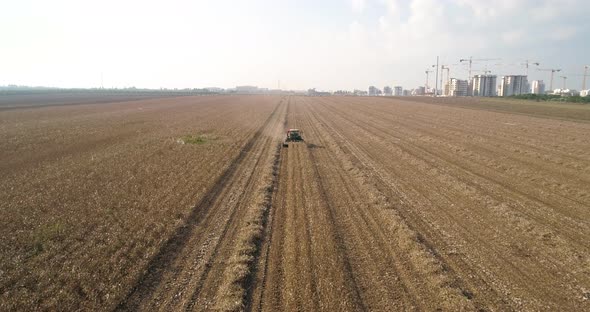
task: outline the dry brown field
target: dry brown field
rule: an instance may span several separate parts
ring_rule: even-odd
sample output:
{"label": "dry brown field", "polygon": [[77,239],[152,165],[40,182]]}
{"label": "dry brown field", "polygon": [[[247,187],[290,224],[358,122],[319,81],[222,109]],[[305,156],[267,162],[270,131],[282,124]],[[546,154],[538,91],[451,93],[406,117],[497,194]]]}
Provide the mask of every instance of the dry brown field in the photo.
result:
{"label": "dry brown field", "polygon": [[[550,310],[575,311],[590,310],[590,108],[585,106],[479,99],[382,98],[362,97],[205,96],[148,99],[18,108],[0,111],[0,310],[74,310],[211,311],[529,311]],[[279,148],[285,128],[302,128],[305,141]]]}
{"label": "dry brown field", "polygon": [[24,94],[18,93],[0,94],[0,111],[7,110],[29,108],[36,108],[52,106],[74,105],[87,104],[112,103],[119,103],[138,100],[171,97],[167,92],[129,92],[125,93],[121,92],[97,91],[64,92],[48,91],[45,92],[39,91]]}

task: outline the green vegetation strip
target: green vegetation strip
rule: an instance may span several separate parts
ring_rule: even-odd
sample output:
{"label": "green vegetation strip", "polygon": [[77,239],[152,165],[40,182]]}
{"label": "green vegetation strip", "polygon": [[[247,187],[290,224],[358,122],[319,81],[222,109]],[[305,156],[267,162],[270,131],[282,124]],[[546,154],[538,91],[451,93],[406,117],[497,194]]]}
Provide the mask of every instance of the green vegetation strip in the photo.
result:
{"label": "green vegetation strip", "polygon": [[540,101],[554,101],[559,102],[580,103],[590,103],[590,96],[583,97],[579,96],[565,96],[546,94],[541,95],[537,94],[526,94],[522,95],[511,96],[513,97],[511,98],[522,99]]}
{"label": "green vegetation strip", "polygon": [[184,144],[198,144],[196,145],[204,144],[210,141],[215,139],[215,138],[204,135],[186,135],[182,137],[181,137],[179,141],[180,141]]}

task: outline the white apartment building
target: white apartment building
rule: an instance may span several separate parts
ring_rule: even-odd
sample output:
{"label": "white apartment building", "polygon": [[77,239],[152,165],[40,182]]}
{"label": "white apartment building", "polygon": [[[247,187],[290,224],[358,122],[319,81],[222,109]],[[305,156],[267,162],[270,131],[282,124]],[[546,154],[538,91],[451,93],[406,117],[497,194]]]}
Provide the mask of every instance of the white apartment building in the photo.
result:
{"label": "white apartment building", "polygon": [[403,96],[403,88],[400,86],[395,86],[394,89],[394,91],[393,95],[396,96]]}
{"label": "white apartment building", "polygon": [[468,94],[468,81],[455,78],[451,78],[447,93],[445,93],[449,96],[467,96]]}
{"label": "white apartment building", "polygon": [[381,90],[380,90],[374,86],[370,86],[368,90],[368,95],[371,96],[377,96],[382,94]]}
{"label": "white apartment building", "polygon": [[496,96],[497,76],[495,75],[474,75],[472,82],[472,95],[475,96],[486,96],[484,97]]}
{"label": "white apartment building", "polygon": [[502,77],[500,88],[499,92],[500,92],[499,96],[508,96],[519,95],[528,93],[528,81],[526,75],[508,75]]}
{"label": "white apartment building", "polygon": [[545,94],[545,85],[543,81],[544,80],[535,80],[532,82],[531,93],[536,94]]}
{"label": "white apartment building", "polygon": [[391,96],[393,93],[393,91],[391,87],[387,86],[386,85],[383,89],[383,95],[386,96]]}

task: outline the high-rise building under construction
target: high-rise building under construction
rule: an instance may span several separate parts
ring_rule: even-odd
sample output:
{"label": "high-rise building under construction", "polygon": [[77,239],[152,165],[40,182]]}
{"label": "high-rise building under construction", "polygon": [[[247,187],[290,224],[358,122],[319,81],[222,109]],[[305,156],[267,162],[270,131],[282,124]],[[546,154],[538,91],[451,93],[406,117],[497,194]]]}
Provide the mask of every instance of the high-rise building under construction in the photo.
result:
{"label": "high-rise building under construction", "polygon": [[476,96],[483,96],[485,97],[496,96],[497,76],[495,75],[475,75],[472,80],[471,87],[471,95]]}
{"label": "high-rise building under construction", "polygon": [[451,78],[449,85],[445,88],[449,90],[448,91],[445,95],[452,96],[467,96],[468,94],[468,81],[455,78]]}
{"label": "high-rise building under construction", "polygon": [[502,77],[500,88],[500,96],[509,96],[525,94],[529,94],[529,87],[527,77],[526,75],[508,75]]}

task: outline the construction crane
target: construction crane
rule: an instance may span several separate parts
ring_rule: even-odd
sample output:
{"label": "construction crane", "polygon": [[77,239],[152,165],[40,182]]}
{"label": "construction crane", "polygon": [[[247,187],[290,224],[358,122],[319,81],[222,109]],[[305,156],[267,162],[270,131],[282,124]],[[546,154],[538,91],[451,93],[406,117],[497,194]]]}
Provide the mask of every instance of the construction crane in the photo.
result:
{"label": "construction crane", "polygon": [[566,76],[571,77],[581,77],[583,78],[582,83],[582,89],[580,90],[586,90],[586,79],[588,75],[588,70],[590,67],[590,65],[585,65],[584,68],[584,73],[582,74],[569,74]]}
{"label": "construction crane", "polygon": [[560,69],[536,69],[539,71],[551,71],[550,82],[550,90],[553,91],[553,82],[554,74],[555,72],[559,72],[562,70]]}
{"label": "construction crane", "polygon": [[559,77],[563,79],[563,90],[567,89],[566,88],[566,84],[567,76],[561,76]]}
{"label": "construction crane", "polygon": [[472,72],[478,73],[480,72],[484,74],[485,75],[491,74],[492,71],[487,69],[487,68],[482,70],[476,69],[472,70]]}
{"label": "construction crane", "polygon": [[484,61],[491,61],[502,60],[498,58],[478,59],[473,59],[473,57],[469,57],[468,59],[460,59],[460,62],[468,62],[469,66],[469,76],[468,81],[471,81],[472,65],[473,62]]}
{"label": "construction crane", "polygon": [[534,65],[538,66],[541,64],[538,62],[530,62],[529,60],[525,60],[525,62],[520,64],[525,66],[525,75],[528,76],[528,73],[529,65]]}
{"label": "construction crane", "polygon": [[584,67],[583,82],[582,86],[582,90],[586,90],[586,80],[588,69],[590,66],[590,65],[585,65]]}

